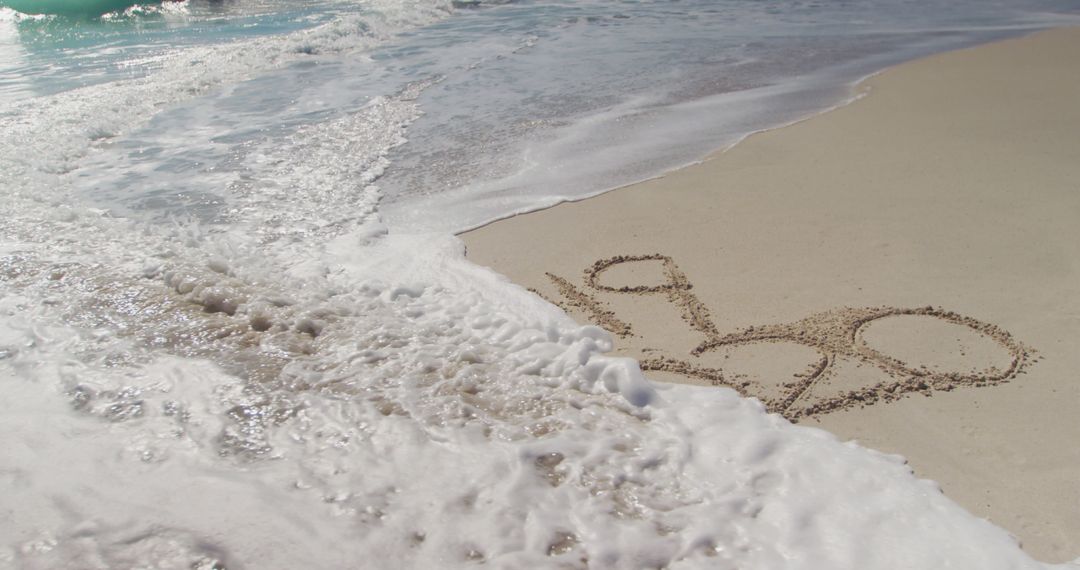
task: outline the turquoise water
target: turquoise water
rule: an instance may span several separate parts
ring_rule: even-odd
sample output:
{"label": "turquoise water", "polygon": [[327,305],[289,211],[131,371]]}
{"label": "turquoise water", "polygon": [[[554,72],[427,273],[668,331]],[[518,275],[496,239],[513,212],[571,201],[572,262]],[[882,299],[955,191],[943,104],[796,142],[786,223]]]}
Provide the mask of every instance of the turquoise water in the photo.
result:
{"label": "turquoise water", "polygon": [[[182,78],[165,67],[187,63],[191,81],[204,82],[209,91],[165,96],[167,106],[155,106],[153,129],[117,140],[117,145],[169,145],[176,155],[158,173],[181,168],[182,160],[229,162],[246,133],[288,130],[351,111],[375,97],[392,95],[413,81],[435,81],[421,94],[422,117],[408,127],[408,144],[395,148],[380,182],[388,216],[415,227],[415,204],[445,193],[437,209],[468,203],[442,230],[457,230],[504,215],[646,178],[692,161],[755,130],[782,124],[844,101],[850,81],[901,60],[1070,21],[1076,2],[1043,0],[1008,4],[882,1],[765,3],[752,1],[612,2],[498,2],[494,3],[194,1],[134,10],[97,19],[4,17],[0,61],[0,101],[14,103],[82,88],[147,79],[164,83]],[[109,207],[138,205],[153,196],[159,207],[171,202],[164,178],[134,192],[118,180],[96,195],[127,196]],[[200,120],[211,121],[196,126],[212,138],[232,141],[211,157],[205,148],[181,149],[165,140]],[[212,183],[185,176],[185,193],[219,194]],[[265,44],[266,54],[247,53],[253,44]],[[243,123],[220,115],[243,112]],[[211,50],[219,60],[200,61]],[[197,205],[198,216],[214,216]]]}

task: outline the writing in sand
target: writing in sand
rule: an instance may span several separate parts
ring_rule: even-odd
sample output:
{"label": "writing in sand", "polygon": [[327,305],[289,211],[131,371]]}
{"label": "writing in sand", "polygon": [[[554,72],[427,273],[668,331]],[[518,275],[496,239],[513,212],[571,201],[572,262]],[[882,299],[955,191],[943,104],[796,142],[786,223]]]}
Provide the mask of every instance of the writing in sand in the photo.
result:
{"label": "writing in sand", "polygon": [[[732,387],[744,395],[758,398],[770,411],[781,414],[791,421],[857,406],[891,402],[907,394],[951,390],[960,386],[990,386],[1012,380],[1031,364],[1033,351],[998,326],[947,310],[930,306],[911,308],[888,307],[841,307],[815,313],[794,322],[753,326],[725,334],[717,327],[706,305],[695,295],[693,284],[671,257],[656,253],[643,255],[622,255],[599,260],[584,270],[584,287],[552,273],[546,274],[562,297],[551,301],[569,311],[575,309],[587,315],[592,321],[622,338],[636,336],[632,324],[620,318],[600,296],[610,294],[664,297],[677,310],[688,327],[704,338],[682,358],[643,355],[639,360],[643,370],[668,372],[705,381],[713,385]],[[912,364],[871,345],[863,335],[870,324],[901,315],[926,317],[968,329],[971,333],[987,339],[1008,354],[1002,365],[991,364],[984,368],[964,371],[943,370],[923,364]],[[702,355],[734,347],[767,343],[791,343],[812,349],[818,357],[788,381],[773,385],[701,363]],[[885,379],[836,391],[814,390],[834,374],[841,360],[872,365],[885,374]],[[663,276],[659,282],[648,284],[613,284],[605,281],[605,273],[614,268],[631,264],[653,264],[652,272]]]}

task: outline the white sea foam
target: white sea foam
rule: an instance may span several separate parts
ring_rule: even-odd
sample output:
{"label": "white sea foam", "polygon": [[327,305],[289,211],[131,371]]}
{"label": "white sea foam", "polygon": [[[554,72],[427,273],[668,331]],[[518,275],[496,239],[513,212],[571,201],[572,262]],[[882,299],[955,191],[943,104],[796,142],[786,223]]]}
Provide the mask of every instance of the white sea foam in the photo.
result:
{"label": "white sea foam", "polygon": [[[452,255],[453,241],[389,236],[376,245],[335,251],[318,291],[292,290],[298,318],[283,319],[281,306],[268,332],[226,334],[247,316],[190,312],[178,323],[173,320],[181,309],[156,279],[103,283],[88,296],[95,316],[126,311],[131,330],[119,334],[104,327],[65,328],[30,298],[5,297],[3,431],[8,493],[4,536],[11,536],[7,559],[28,568],[148,565],[167,567],[337,567],[361,561],[372,567],[467,567],[484,560],[496,567],[682,568],[1038,568],[1004,532],[952,505],[932,483],[916,480],[901,460],[842,443],[818,430],[795,427],[726,389],[651,386],[632,361],[604,356],[611,339],[600,329],[578,326],[527,293]],[[225,370],[249,358],[279,369],[251,384]],[[172,337],[155,351],[135,348],[140,330]],[[78,279],[78,267],[42,278],[59,284]],[[243,285],[242,268],[226,282]]]}
{"label": "white sea foam", "polygon": [[382,236],[366,227],[332,237],[319,252],[279,272],[202,236],[154,232],[93,212],[60,212],[12,226],[4,245],[5,288],[2,335],[4,469],[6,561],[24,568],[88,567],[331,568],[360,563],[372,567],[469,567],[482,560],[496,567],[683,568],[1038,568],[1004,532],[952,505],[932,483],[916,480],[902,461],[837,441],[823,432],[793,426],[728,390],[652,386],[629,360],[604,356],[612,342],[601,329],[578,326],[540,299],[461,259],[459,242],[445,235]]}
{"label": "white sea foam", "polygon": [[961,510],[929,482],[917,480],[902,460],[844,443],[821,431],[793,426],[729,390],[653,385],[631,360],[609,356],[612,339],[597,327],[579,325],[540,298],[463,259],[461,244],[438,218],[407,230],[380,216],[378,180],[425,110],[420,100],[440,79],[418,71],[407,86],[302,123],[230,143],[173,126],[167,142],[184,147],[225,145],[230,167],[202,175],[221,204],[216,221],[164,223],[151,213],[105,207],[85,192],[162,165],[115,151],[127,137],[164,115],[248,78],[320,54],[360,54],[402,30],[446,16],[449,6],[385,1],[377,16],[346,15],[311,31],[177,51],[143,78],[113,81],[20,102],[0,112],[0,181],[6,195],[0,225],[0,465],[0,562],[19,568],[466,568],[482,563],[498,568],[1046,568],[1025,556],[1005,532]]}

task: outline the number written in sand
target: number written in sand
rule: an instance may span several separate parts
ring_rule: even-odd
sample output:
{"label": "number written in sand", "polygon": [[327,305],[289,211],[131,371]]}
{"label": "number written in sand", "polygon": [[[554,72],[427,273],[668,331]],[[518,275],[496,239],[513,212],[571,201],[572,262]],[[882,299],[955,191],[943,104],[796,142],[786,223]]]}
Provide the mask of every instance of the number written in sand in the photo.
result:
{"label": "number written in sand", "polygon": [[[844,307],[817,313],[791,323],[756,326],[726,334],[721,332],[714,323],[708,309],[694,293],[692,284],[670,257],[658,254],[620,256],[599,260],[585,270],[584,283],[588,289],[577,287],[568,280],[550,273],[546,274],[563,298],[559,305],[584,312],[597,324],[622,337],[632,336],[632,328],[596,297],[595,293],[663,296],[677,309],[690,328],[704,336],[705,340],[689,351],[691,358],[645,357],[640,360],[642,369],[669,372],[704,380],[714,385],[732,387],[745,395],[759,398],[770,411],[782,414],[792,421],[851,407],[893,401],[911,392],[949,391],[958,386],[982,386],[1003,383],[1021,373],[1031,360],[1032,351],[997,326],[949,311],[932,307],[910,308],[880,307],[856,308]],[[964,327],[990,340],[1008,353],[1008,365],[968,372],[944,372],[910,364],[873,348],[862,336],[869,325],[890,316],[921,316]],[[704,354],[726,348],[761,343],[792,343],[811,348],[819,357],[808,369],[770,394],[759,382],[727,376],[723,369],[704,366],[694,362]],[[837,362],[844,359],[870,364],[883,371],[889,379],[828,396],[812,396],[813,388],[834,373]],[[609,286],[603,283],[600,277],[607,271],[621,264],[659,263],[662,275],[658,282],[646,285]]]}

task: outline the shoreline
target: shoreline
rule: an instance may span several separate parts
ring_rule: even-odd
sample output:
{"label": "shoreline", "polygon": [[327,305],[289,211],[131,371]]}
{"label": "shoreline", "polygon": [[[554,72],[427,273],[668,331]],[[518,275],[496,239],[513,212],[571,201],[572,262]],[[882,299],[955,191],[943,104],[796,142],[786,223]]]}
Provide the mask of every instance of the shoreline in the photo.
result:
{"label": "shoreline", "polygon": [[[973,40],[966,44],[919,55],[909,54],[905,57],[851,80],[838,84],[838,88],[846,89],[847,94],[836,102],[793,119],[746,132],[731,142],[722,145],[689,162],[632,182],[617,185],[578,197],[566,197],[557,202],[499,216],[452,231],[455,236],[461,236],[516,217],[529,215],[563,205],[576,203],[593,199],[609,193],[661,179],[681,170],[694,167],[716,159],[749,139],[762,134],[787,128],[814,119],[850,105],[871,94],[869,84],[876,77],[893,69],[926,59],[949,53],[974,49],[1005,41],[1020,39],[1050,31],[1078,27],[1072,26],[1034,28],[1028,27],[998,29],[1000,36],[996,38]],[[727,93],[718,96],[733,94]]]}
{"label": "shoreline", "polygon": [[1067,215],[1080,204],[1070,193],[1080,170],[1070,159],[1079,150],[1080,114],[1069,106],[1080,94],[1080,74],[1069,56],[1080,47],[1080,29],[1060,28],[934,55],[889,67],[858,82],[851,101],[780,127],[758,131],[690,166],[639,183],[486,224],[462,234],[472,261],[490,267],[562,306],[580,322],[594,322],[619,335],[616,353],[637,358],[652,379],[728,386],[760,399],[773,411],[875,449],[908,457],[918,476],[937,480],[949,498],[1016,535],[1031,555],[1048,562],[1065,562],[1079,556],[1080,494],[1070,482],[1080,470],[1080,454],[1068,444],[1080,437],[1067,406],[1080,392],[1067,378],[1080,364],[1062,339],[1080,340],[1080,290],[1072,274],[1080,233]]}

